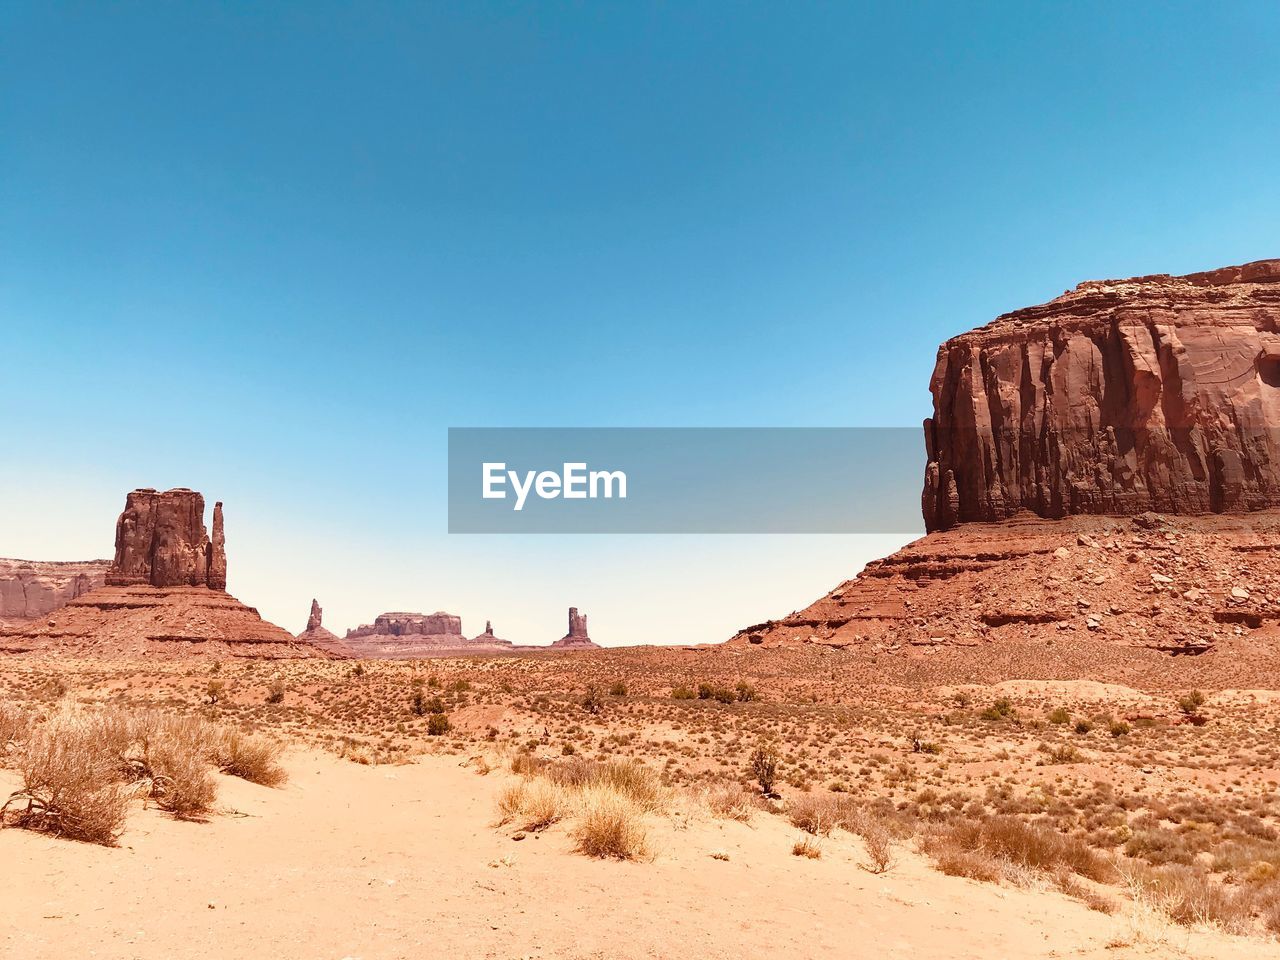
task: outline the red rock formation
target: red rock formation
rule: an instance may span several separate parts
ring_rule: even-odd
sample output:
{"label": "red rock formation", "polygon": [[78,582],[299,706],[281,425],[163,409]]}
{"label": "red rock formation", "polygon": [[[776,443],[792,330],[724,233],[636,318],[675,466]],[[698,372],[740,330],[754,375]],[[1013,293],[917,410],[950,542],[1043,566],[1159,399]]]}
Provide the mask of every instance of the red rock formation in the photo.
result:
{"label": "red rock formation", "polygon": [[1199,654],[1253,630],[1280,641],[1280,390],[1280,259],[1183,277],[1160,276],[1084,283],[1050,303],[1009,314],[942,345],[931,384],[936,415],[925,423],[928,464],[922,503],[930,535],[879,561],[802,611],[739,631],[729,644],[748,648],[806,644],[925,655],[947,647],[981,647],[996,653],[1025,642],[1043,661],[1061,639],[1090,637],[1178,654]]}
{"label": "red rock formation", "polygon": [[204,500],[201,494],[183,487],[161,492],[150,488],[140,488],[127,495],[125,508],[117,523],[115,557],[106,583],[116,586],[148,584],[157,587],[204,585],[217,590],[226,589],[226,565],[221,502],[214,508],[214,540],[210,540],[204,524]]}
{"label": "red rock formation", "polygon": [[923,505],[927,530],[945,529],[961,521],[999,521],[1025,509],[1048,519],[1074,514],[1126,515],[1148,511],[1189,514],[1251,511],[1280,504],[1280,259],[1181,277],[1161,276],[1084,283],[1049,303],[1008,314],[942,345],[931,382],[935,415],[925,423],[928,460]]}
{"label": "red rock formation", "polygon": [[71,600],[103,585],[110,562],[106,560],[75,562],[47,562],[0,559],[0,621],[5,621],[43,617],[53,612]]}
{"label": "red rock formation", "polygon": [[183,488],[160,493],[150,488],[131,492],[116,527],[116,558],[105,575],[106,585],[77,596],[44,621],[0,627],[0,651],[48,653],[85,657],[189,656],[306,657],[327,655],[312,645],[300,643],[280,627],[262,620],[257,611],[224,592],[226,565],[221,503],[214,507],[214,540],[208,538],[203,521],[204,502],[201,494]]}
{"label": "red rock formation", "polygon": [[381,658],[415,658],[439,656],[510,652],[517,649],[512,643],[495,637],[490,629],[473,639],[466,638],[462,633],[460,617],[443,612],[431,614],[390,612],[379,615],[371,625],[363,625],[348,631],[343,643],[358,656]]}
{"label": "red rock formation", "polygon": [[550,649],[595,649],[600,647],[589,638],[587,627],[587,616],[579,614],[577,608],[571,607],[568,612],[568,633],[563,637],[550,645]]}
{"label": "red rock formation", "polygon": [[310,644],[336,657],[349,657],[356,656],[355,651],[349,647],[337,636],[322,625],[323,612],[317,600],[313,599],[306,629],[295,638],[300,642]]}

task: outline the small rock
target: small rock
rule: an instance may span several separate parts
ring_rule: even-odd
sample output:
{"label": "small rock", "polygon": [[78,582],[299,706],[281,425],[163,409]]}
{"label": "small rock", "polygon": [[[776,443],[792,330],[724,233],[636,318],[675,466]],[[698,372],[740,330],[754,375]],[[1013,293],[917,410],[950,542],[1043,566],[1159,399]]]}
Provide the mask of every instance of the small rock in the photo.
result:
{"label": "small rock", "polygon": [[1174,582],[1173,578],[1159,573],[1152,573],[1151,578],[1154,583],[1165,584],[1170,584]]}
{"label": "small rock", "polygon": [[1055,558],[1060,559],[1067,559],[1070,555],[1070,551],[1065,546],[1055,549],[1054,554]]}

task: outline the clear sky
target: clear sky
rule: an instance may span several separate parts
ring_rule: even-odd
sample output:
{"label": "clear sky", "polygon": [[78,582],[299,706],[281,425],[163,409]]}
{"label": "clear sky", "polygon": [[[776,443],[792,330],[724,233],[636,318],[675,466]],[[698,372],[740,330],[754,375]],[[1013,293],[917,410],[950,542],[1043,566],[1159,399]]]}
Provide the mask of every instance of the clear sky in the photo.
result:
{"label": "clear sky", "polygon": [[0,555],[59,560],[110,555],[115,518],[132,486],[191,486],[226,502],[231,591],[294,631],[316,595],[336,631],[390,609],[452,610],[474,634],[488,617],[511,640],[545,643],[563,634],[566,606],[581,606],[602,643],[718,641],[740,626],[801,607],[902,537],[449,537],[444,530],[447,426],[912,426],[930,412],[927,381],[940,340],[1090,278],[1195,270],[1280,255],[1280,13],[1273,2],[1191,3],[322,3],[6,3],[0,6],[0,411]]}

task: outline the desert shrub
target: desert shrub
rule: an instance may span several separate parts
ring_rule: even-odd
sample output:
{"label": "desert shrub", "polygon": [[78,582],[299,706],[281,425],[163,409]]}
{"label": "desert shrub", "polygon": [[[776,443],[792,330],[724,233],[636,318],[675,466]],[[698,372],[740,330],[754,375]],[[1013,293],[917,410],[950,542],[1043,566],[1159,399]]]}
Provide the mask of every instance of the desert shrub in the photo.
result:
{"label": "desert shrub", "polygon": [[272,704],[278,704],[284,701],[286,689],[284,684],[279,681],[274,681],[269,685],[265,703]]}
{"label": "desert shrub", "polygon": [[1218,924],[1230,933],[1251,933],[1255,905],[1249,891],[1218,883],[1201,870],[1186,866],[1170,866],[1156,869],[1138,863],[1124,866],[1123,873],[1130,889],[1153,904],[1158,911],[1181,925]]}
{"label": "desert shrub", "polygon": [[612,786],[601,784],[587,788],[581,795],[579,808],[571,834],[576,843],[576,849],[587,856],[628,860],[640,858],[648,854],[647,836],[643,820],[645,808],[624,792]]}
{"label": "desert shrub", "polygon": [[19,743],[26,739],[31,726],[31,719],[28,713],[15,705],[0,703],[0,762],[2,762],[6,753],[6,748],[15,749]]}
{"label": "desert shrub", "polygon": [[208,742],[218,734],[199,718],[166,716],[151,712],[131,714],[114,709],[97,718],[100,740],[113,758],[123,779],[167,810],[182,818],[192,819],[207,814],[216,798],[216,785],[210,775],[206,754]]}
{"label": "desert shrub", "polygon": [[537,773],[545,767],[548,762],[531,753],[521,752],[513,755],[510,765],[512,772],[520,775],[531,776]]}
{"label": "desert shrub", "polygon": [[1092,731],[1093,725],[1089,720],[1082,718],[1076,721],[1073,728],[1077,734],[1084,735]]}
{"label": "desert shrub", "polygon": [[867,852],[868,862],[865,868],[870,872],[877,875],[885,873],[895,865],[894,836],[891,830],[884,824],[871,818],[863,817],[859,821],[855,832],[861,837]]}
{"label": "desert shrub", "polygon": [[672,688],[671,693],[671,698],[678,700],[690,700],[695,699],[696,695],[694,691],[686,686]]}
{"label": "desert shrub", "polygon": [[1125,843],[1124,852],[1130,857],[1142,859],[1154,865],[1160,865],[1172,863],[1189,864],[1195,859],[1195,853],[1188,845],[1183,836],[1165,827],[1156,826],[1151,828],[1135,832]]}
{"label": "desert shrub", "polygon": [[697,685],[697,698],[703,700],[709,700],[713,698],[716,689],[710,684],[704,682]]}
{"label": "desert shrub", "polygon": [[1178,703],[1179,710],[1184,714],[1190,716],[1198,714],[1201,708],[1206,702],[1206,697],[1200,690],[1196,689],[1179,698]]}
{"label": "desert shrub", "polygon": [[970,858],[952,856],[957,851],[984,854],[1003,862],[1039,871],[1052,873],[1062,868],[1090,879],[1102,882],[1112,879],[1115,871],[1109,860],[1082,841],[1065,835],[1043,824],[1026,822],[1010,816],[1000,816],[982,820],[961,820],[935,831],[925,842],[926,850],[940,862],[939,853],[946,853],[952,862],[973,865]]}
{"label": "desert shrub", "polygon": [[817,836],[827,836],[836,827],[840,818],[835,797],[803,795],[787,803],[786,813],[792,825],[809,834]]}
{"label": "desert shrub", "polygon": [[32,730],[19,755],[18,765],[22,778],[22,788],[11,795],[0,810],[0,814],[21,827],[46,831],[73,839],[108,845],[114,844],[124,827],[130,794],[119,782],[117,765],[95,737],[93,725],[82,716],[63,714]]}
{"label": "desert shrub", "polygon": [[426,714],[427,710],[427,699],[421,690],[415,690],[412,695],[410,705],[411,710],[414,715],[420,717]]}
{"label": "desert shrub", "polygon": [[703,796],[708,809],[714,817],[741,822],[750,822],[756,809],[756,797],[739,783],[732,782],[721,784],[708,788]]}
{"label": "desert shrub", "polygon": [[614,682],[609,689],[609,695],[616,697],[625,697],[629,691],[624,681],[619,680]]}
{"label": "desert shrub", "polygon": [[221,680],[215,679],[208,681],[205,690],[205,694],[210,704],[217,704],[225,696],[226,690],[226,683]]}
{"label": "desert shrub", "polygon": [[1108,730],[1113,737],[1118,738],[1127,735],[1131,732],[1131,728],[1129,724],[1122,720],[1112,719],[1108,725]]}
{"label": "desert shrub", "polygon": [[771,745],[763,745],[757,747],[752,753],[749,764],[751,774],[760,787],[762,793],[766,796],[772,796],[776,780],[779,760],[776,752]]}
{"label": "desert shrub", "polygon": [[278,762],[282,749],[280,745],[263,737],[247,734],[234,729],[226,729],[213,739],[211,750],[213,761],[223,773],[269,787],[281,786],[288,778],[287,773]]}
{"label": "desert shrub", "polygon": [[432,713],[429,717],[427,727],[427,732],[429,736],[441,736],[448,732],[450,728],[450,723],[446,714],[442,713]]}
{"label": "desert shrub", "polygon": [[1068,723],[1071,718],[1069,711],[1062,707],[1057,707],[1047,715],[1048,722],[1055,725],[1060,725]]}
{"label": "desert shrub", "polygon": [[995,721],[1013,717],[1015,713],[1012,703],[1008,698],[1003,697],[998,699],[980,713],[980,717],[985,720],[990,720]]}
{"label": "desert shrub", "polygon": [[1044,763],[1055,764],[1070,764],[1080,762],[1083,758],[1081,751],[1069,744],[1062,744],[1050,745],[1042,742],[1037,750],[1045,755]]}
{"label": "desert shrub", "polygon": [[583,709],[592,714],[596,714],[600,713],[604,705],[604,698],[602,692],[598,686],[593,685],[588,687],[584,696],[581,702]]}
{"label": "desert shrub", "polygon": [[740,702],[755,702],[758,698],[758,694],[755,686],[743,680],[739,680],[735,687],[736,699]]}

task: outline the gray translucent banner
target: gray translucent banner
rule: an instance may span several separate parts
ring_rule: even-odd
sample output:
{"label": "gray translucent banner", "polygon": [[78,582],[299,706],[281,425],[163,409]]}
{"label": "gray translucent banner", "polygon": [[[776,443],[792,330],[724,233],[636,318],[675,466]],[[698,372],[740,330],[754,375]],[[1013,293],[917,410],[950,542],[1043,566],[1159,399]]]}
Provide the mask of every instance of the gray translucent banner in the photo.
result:
{"label": "gray translucent banner", "polygon": [[921,496],[926,461],[922,430],[915,428],[450,428],[449,433],[449,533],[922,533]]}

